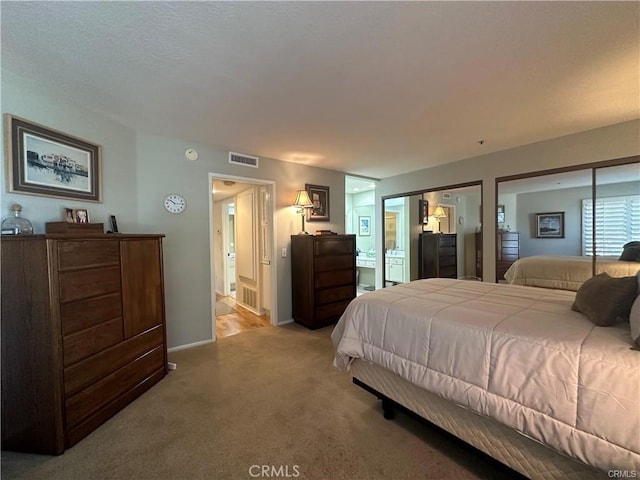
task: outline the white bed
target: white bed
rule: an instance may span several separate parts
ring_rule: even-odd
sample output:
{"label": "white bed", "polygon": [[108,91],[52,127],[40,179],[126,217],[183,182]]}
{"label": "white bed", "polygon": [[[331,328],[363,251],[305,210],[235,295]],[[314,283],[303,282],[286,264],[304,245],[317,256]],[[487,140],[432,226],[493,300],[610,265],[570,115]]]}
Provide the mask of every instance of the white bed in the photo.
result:
{"label": "white bed", "polygon": [[631,350],[632,342],[627,323],[610,327],[596,327],[580,313],[571,311],[575,293],[527,287],[445,279],[428,279],[383,289],[363,295],[350,304],[331,335],[336,349],[335,365],[341,369],[351,369],[355,379],[442,427],[531,478],[606,478],[612,470],[640,473],[640,352]]}
{"label": "white bed", "polygon": [[[592,277],[592,269],[593,257],[587,256],[532,256],[520,258],[511,265],[504,276],[507,282],[511,284],[575,291],[588,279]],[[596,264],[596,274],[605,272],[614,277],[634,276],[640,269],[640,262],[619,261],[617,257],[597,257]]]}

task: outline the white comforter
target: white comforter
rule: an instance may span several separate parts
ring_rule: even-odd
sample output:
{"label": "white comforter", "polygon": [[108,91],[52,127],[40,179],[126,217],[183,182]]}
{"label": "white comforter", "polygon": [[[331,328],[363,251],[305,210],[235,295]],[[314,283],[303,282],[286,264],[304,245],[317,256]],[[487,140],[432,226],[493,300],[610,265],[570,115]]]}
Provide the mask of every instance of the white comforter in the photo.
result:
{"label": "white comforter", "polygon": [[[582,256],[532,256],[520,258],[511,265],[504,276],[509,284],[522,285],[577,291],[582,284],[592,276],[592,257]],[[640,269],[640,262],[619,261],[617,257],[598,257],[596,263],[596,274],[605,272],[614,277],[634,276]]]}
{"label": "white comforter", "polygon": [[431,279],[417,281],[364,294],[351,302],[331,335],[336,349],[335,366],[346,370],[354,358],[362,358],[388,369],[417,385],[472,410],[495,419],[557,450],[603,470],[640,470],[640,351],[629,350],[632,344],[628,322],[612,327],[597,327],[581,314],[570,310],[575,293],[518,286],[446,279]]}

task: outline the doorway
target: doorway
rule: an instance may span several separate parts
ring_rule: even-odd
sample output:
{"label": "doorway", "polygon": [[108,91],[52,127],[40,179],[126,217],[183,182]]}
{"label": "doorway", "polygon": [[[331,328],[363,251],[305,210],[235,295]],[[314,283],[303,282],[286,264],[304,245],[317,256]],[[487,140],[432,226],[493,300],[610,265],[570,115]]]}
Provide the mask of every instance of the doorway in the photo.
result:
{"label": "doorway", "polygon": [[209,173],[210,197],[210,241],[212,309],[212,336],[215,341],[219,337],[229,336],[249,330],[275,324],[277,317],[277,290],[273,248],[275,235],[273,206],[271,200],[275,192],[275,183],[271,181]]}
{"label": "doorway", "polygon": [[376,256],[375,229],[375,193],[376,181],[367,178],[348,176],[345,177],[345,233],[355,235],[356,241],[356,264],[357,296],[375,289],[376,272],[379,267]]}

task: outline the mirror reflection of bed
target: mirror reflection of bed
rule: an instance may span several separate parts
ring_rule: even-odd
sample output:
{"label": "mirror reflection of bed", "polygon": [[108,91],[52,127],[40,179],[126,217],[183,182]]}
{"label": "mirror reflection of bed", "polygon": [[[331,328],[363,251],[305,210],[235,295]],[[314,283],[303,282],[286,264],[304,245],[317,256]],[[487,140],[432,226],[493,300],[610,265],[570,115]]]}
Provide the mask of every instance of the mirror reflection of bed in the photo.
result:
{"label": "mirror reflection of bed", "polygon": [[[640,168],[636,157],[634,163],[583,169],[507,179],[497,182],[497,204],[504,207],[504,222],[498,223],[496,271],[498,282],[575,291],[591,276],[605,272],[614,277],[634,275],[640,268],[640,258],[621,259],[624,245],[640,239]],[[561,213],[563,222],[561,235],[548,237],[539,236],[538,217],[545,213]],[[518,237],[517,256],[504,261],[499,253],[507,230]]]}

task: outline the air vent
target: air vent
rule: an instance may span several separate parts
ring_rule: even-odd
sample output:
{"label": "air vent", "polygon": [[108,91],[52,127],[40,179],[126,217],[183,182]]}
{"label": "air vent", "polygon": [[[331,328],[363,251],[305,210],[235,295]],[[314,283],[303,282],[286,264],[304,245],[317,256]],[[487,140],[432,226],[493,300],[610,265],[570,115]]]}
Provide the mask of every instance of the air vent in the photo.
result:
{"label": "air vent", "polygon": [[444,192],[446,193],[442,193],[442,198],[445,199],[450,199],[451,197],[451,193],[450,193]]}
{"label": "air vent", "polygon": [[257,292],[254,290],[250,289],[246,287],[243,287],[243,290],[242,301],[244,304],[254,308],[257,308]]}
{"label": "air vent", "polygon": [[231,152],[229,152],[229,163],[257,168],[258,168],[259,157],[257,157]]}

